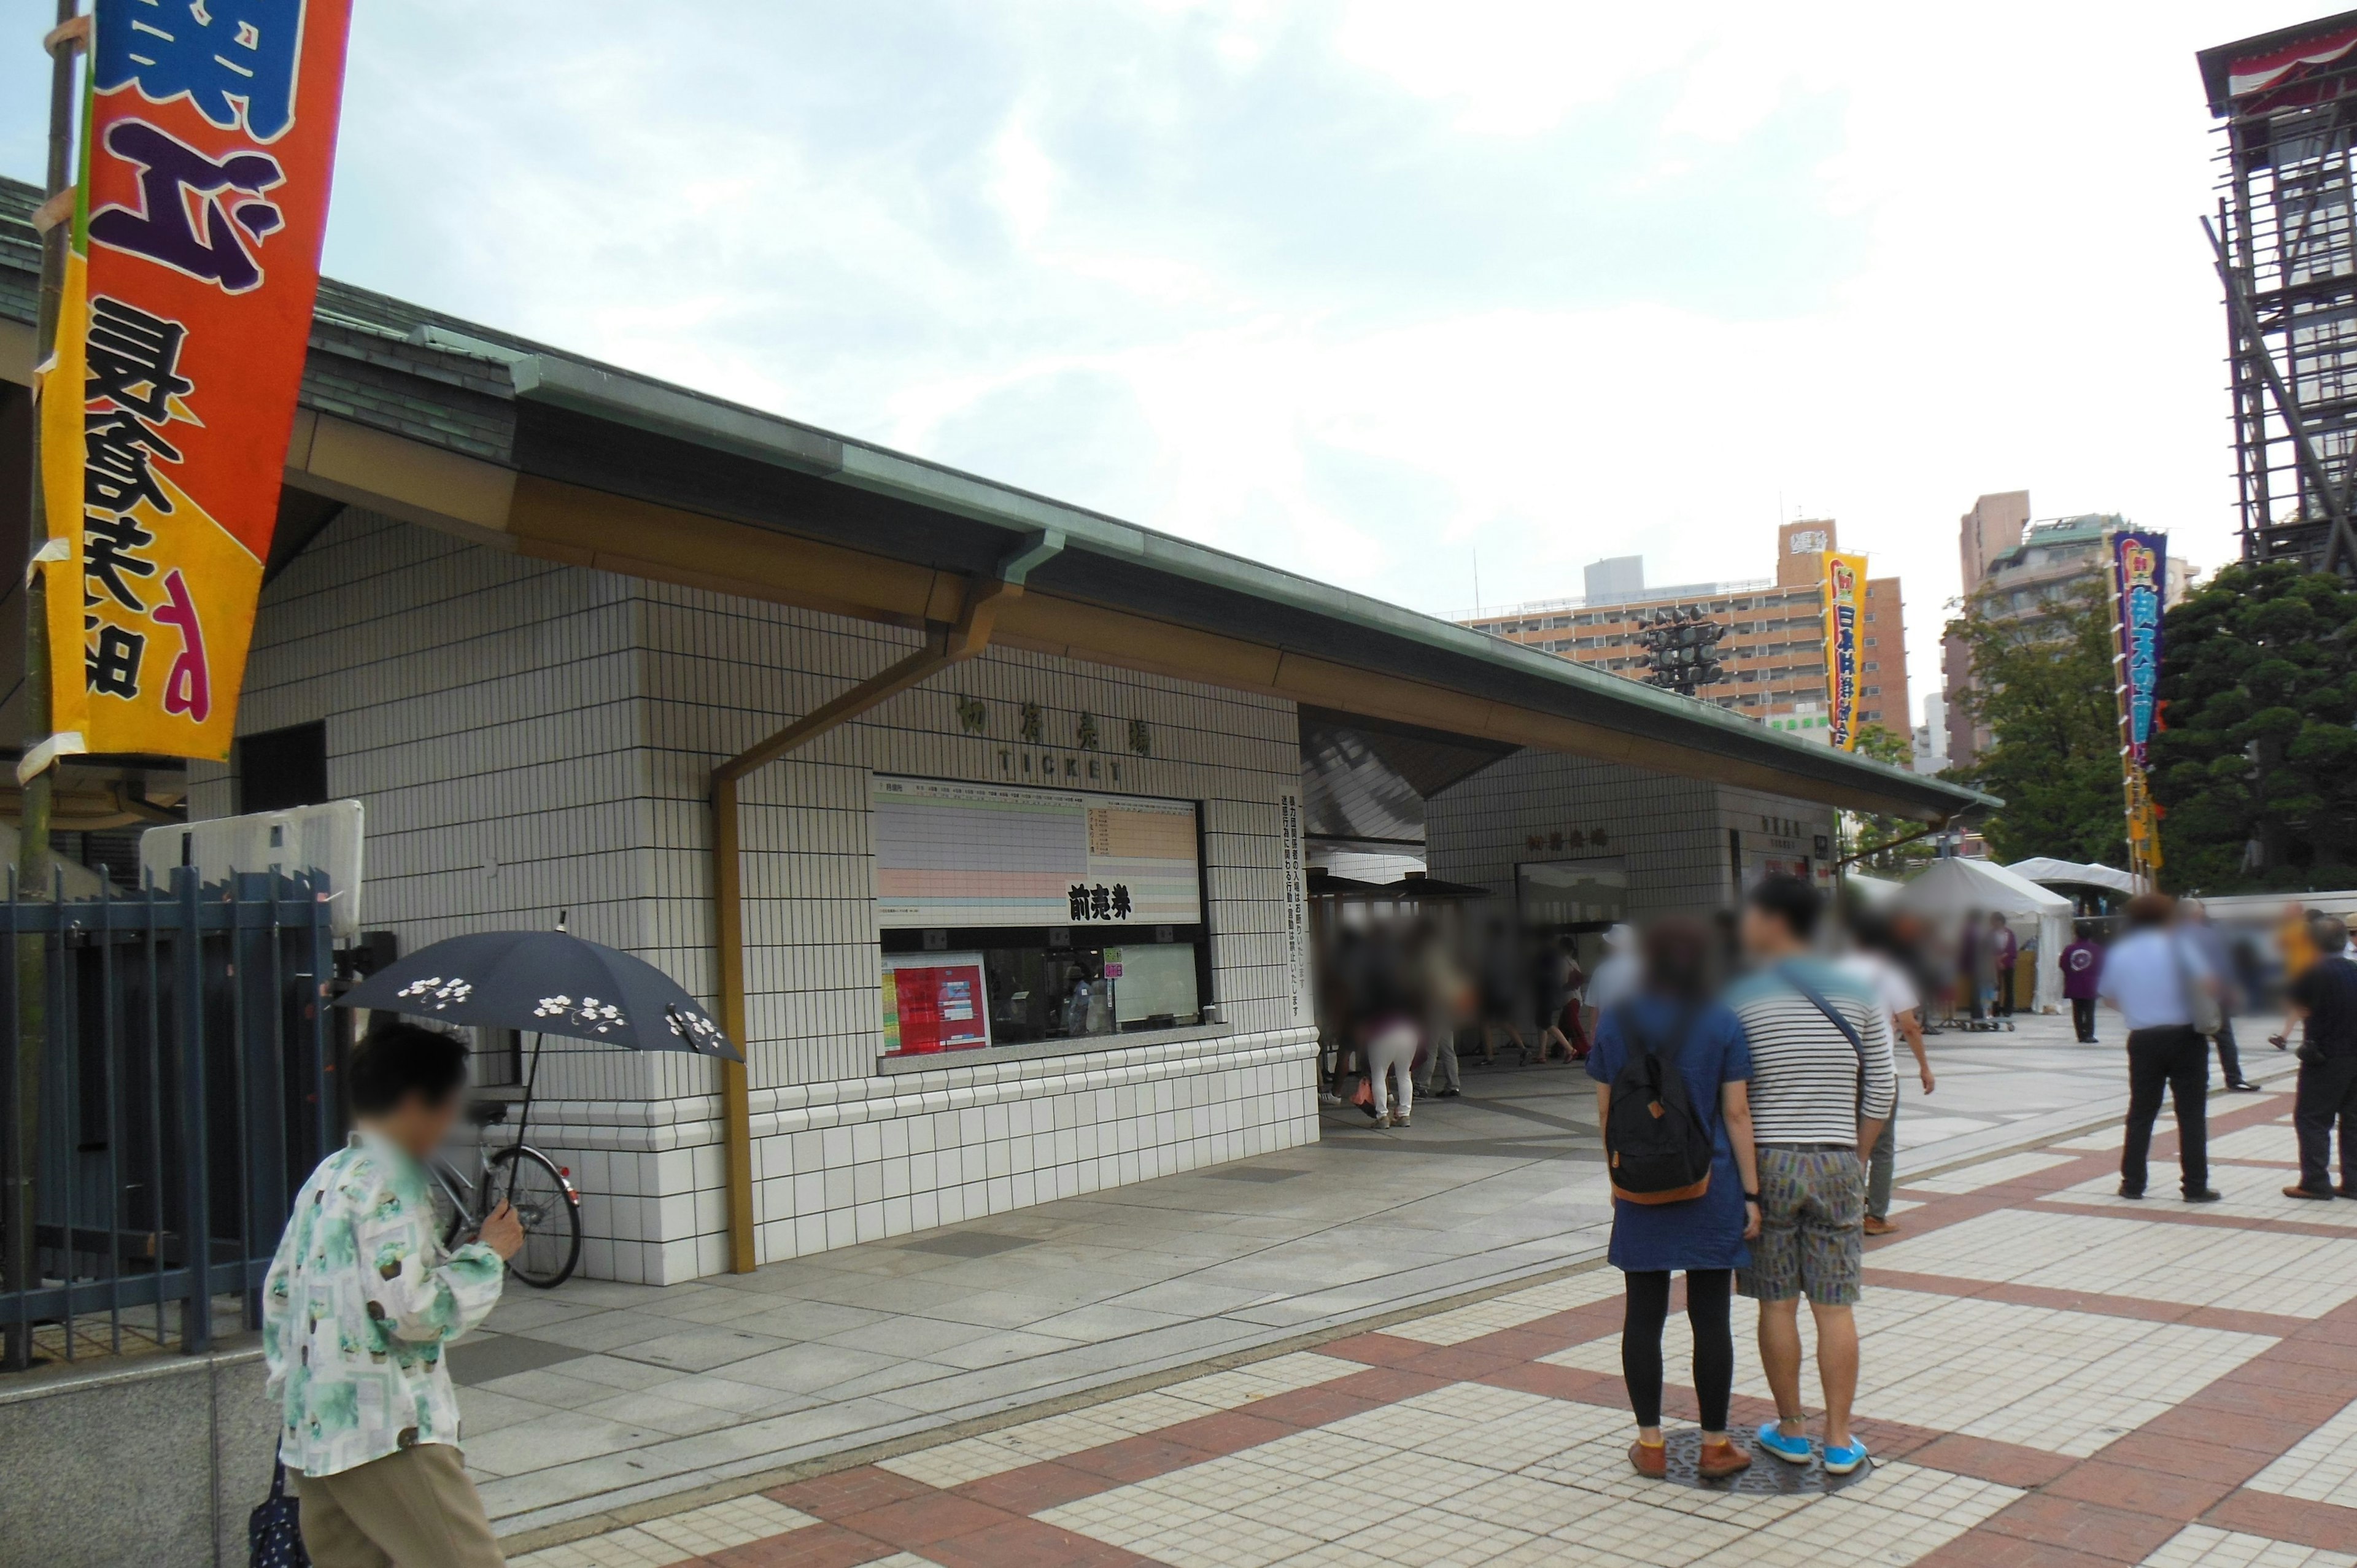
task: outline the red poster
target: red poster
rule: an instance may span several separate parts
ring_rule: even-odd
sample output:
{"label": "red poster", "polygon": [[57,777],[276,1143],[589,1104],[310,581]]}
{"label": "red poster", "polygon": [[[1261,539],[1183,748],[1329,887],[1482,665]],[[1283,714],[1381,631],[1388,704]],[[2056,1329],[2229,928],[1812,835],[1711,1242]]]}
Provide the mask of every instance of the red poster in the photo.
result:
{"label": "red poster", "polygon": [[891,1020],[888,1020],[888,1054],[910,1055],[983,1047],[989,1044],[985,1003],[984,972],[978,961],[899,967],[888,972],[889,998],[897,1023],[897,1047]]}

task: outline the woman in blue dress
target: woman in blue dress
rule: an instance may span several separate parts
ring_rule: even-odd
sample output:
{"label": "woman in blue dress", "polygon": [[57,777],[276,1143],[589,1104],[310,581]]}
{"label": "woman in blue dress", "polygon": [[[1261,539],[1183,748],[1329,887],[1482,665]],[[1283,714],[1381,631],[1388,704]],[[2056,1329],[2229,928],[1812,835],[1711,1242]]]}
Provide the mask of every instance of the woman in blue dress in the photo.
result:
{"label": "woman in blue dress", "polygon": [[1705,1477],[1727,1476],[1749,1466],[1751,1455],[1727,1435],[1734,1359],[1730,1318],[1732,1272],[1749,1263],[1747,1240],[1759,1232],[1758,1177],[1749,1101],[1751,1059],[1742,1026],[1733,1011],[1713,1000],[1711,933],[1698,921],[1667,918],[1652,925],[1642,940],[1643,980],[1639,994],[1599,1017],[1587,1070],[1598,1082],[1599,1130],[1609,1114],[1611,1086],[1634,1052],[1677,1050],[1675,1064],[1693,1109],[1711,1135],[1713,1154],[1710,1179],[1704,1194],[1683,1201],[1650,1206],[1616,1198],[1609,1261],[1627,1276],[1622,1350],[1624,1375],[1640,1434],[1629,1455],[1639,1474],[1659,1477],[1667,1468],[1662,1421],[1663,1340],[1674,1273],[1684,1272],[1702,1432],[1699,1468]]}

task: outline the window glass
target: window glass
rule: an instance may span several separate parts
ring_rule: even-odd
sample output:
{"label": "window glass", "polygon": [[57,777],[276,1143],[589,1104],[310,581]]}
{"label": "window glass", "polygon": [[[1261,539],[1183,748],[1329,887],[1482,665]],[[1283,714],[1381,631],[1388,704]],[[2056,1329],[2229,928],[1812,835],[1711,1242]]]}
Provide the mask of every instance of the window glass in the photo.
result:
{"label": "window glass", "polygon": [[1211,989],[1198,807],[1190,801],[877,775],[872,793],[882,975],[879,993],[886,1055],[916,1056],[1101,1036],[1200,1023]]}

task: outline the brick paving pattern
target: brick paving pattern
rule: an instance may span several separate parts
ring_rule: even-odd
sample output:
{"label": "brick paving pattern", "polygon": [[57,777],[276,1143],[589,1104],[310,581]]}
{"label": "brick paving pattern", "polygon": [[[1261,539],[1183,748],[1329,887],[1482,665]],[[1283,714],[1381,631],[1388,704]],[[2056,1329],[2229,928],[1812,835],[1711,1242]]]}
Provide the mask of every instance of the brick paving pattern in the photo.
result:
{"label": "brick paving pattern", "polygon": [[[2277,1200],[2289,1139],[2287,1095],[2214,1101],[2213,1179],[2230,1201],[2194,1210],[2160,1193],[2160,1139],[2154,1198],[2117,1200],[2115,1141],[2087,1136],[1911,1183],[1904,1232],[1872,1247],[1858,1425],[1877,1461],[1864,1479],[1788,1493],[1673,1486],[1637,1478],[1622,1456],[1631,1433],[1619,1377],[1620,1276],[1599,1268],[1388,1327],[547,1548],[516,1560],[522,1568],[1047,1568],[1595,1564],[1600,1568],[1901,1564],[1964,1568],[2357,1568],[2357,1208]],[[1738,1335],[1738,1426],[1772,1414],[1752,1353]],[[1695,1413],[1676,1319],[1667,1343],[1673,1423]]]}

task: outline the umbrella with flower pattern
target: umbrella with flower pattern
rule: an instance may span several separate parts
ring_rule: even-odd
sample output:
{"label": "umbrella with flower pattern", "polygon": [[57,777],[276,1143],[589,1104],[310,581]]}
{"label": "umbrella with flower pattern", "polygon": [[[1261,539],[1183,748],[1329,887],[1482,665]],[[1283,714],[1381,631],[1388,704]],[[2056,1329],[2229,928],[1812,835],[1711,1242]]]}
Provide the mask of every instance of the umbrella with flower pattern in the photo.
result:
{"label": "umbrella with flower pattern", "polygon": [[561,918],[556,931],[479,933],[448,939],[386,966],[336,1000],[338,1005],[407,1015],[445,1025],[532,1031],[534,1036],[515,1138],[521,1145],[531,1111],[543,1036],[554,1035],[637,1050],[679,1051],[740,1062],[745,1058],[703,1006],[657,968],[632,955],[569,935]]}
{"label": "umbrella with flower pattern", "polygon": [[338,999],[340,1006],[404,1014],[443,1025],[521,1029],[639,1050],[674,1050],[739,1061],[744,1058],[704,1007],[661,971],[632,955],[576,937],[560,929],[552,932],[505,931],[460,936],[437,942],[385,967]]}

